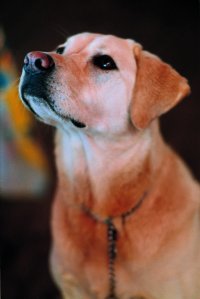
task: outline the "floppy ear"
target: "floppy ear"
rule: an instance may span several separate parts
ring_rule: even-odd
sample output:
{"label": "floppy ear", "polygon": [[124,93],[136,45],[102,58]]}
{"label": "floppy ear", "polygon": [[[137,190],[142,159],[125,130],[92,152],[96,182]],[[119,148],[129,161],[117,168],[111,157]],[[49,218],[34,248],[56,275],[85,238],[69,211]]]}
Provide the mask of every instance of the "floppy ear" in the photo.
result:
{"label": "floppy ear", "polygon": [[180,75],[169,65],[165,63],[156,56],[146,51],[143,51],[141,46],[137,43],[134,47],[134,53],[137,65],[137,72],[136,79],[131,106],[131,118],[134,125],[139,129],[143,129],[147,127],[152,120],[171,109],[174,106],[184,97],[189,94],[190,88],[188,84],[186,79]]}

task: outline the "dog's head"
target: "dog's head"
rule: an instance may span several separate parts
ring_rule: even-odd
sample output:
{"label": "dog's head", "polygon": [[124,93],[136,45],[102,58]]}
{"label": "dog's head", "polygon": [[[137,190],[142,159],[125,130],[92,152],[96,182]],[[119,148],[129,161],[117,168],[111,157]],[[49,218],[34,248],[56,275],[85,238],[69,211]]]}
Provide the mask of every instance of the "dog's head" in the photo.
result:
{"label": "dog's head", "polygon": [[139,44],[131,40],[127,40],[108,35],[81,33],[70,38],[54,52],[30,52],[25,58],[23,71],[20,83],[20,96],[25,104],[38,118],[47,123],[64,128],[76,127],[80,130],[89,130],[93,132],[108,133],[124,133],[132,125],[138,129],[145,129],[151,121],[170,109],[188,93],[190,89],[185,78],[181,77],[175,70],[155,56],[143,50]]}

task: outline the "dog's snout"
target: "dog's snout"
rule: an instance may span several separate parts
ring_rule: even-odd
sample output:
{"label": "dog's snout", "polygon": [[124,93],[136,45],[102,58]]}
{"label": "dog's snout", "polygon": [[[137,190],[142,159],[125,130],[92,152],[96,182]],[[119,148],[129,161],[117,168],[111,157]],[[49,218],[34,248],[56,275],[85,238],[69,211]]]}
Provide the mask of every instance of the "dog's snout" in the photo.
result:
{"label": "dog's snout", "polygon": [[38,73],[45,72],[49,71],[53,69],[55,65],[53,58],[49,55],[45,53],[37,51],[35,51],[27,54],[24,59],[24,67],[25,71],[32,73]]}

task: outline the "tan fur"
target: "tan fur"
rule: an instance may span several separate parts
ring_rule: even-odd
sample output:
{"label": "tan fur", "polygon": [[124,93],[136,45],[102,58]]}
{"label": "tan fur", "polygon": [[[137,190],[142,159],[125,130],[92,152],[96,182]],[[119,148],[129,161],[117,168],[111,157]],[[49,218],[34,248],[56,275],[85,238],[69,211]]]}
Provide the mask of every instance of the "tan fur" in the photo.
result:
{"label": "tan fur", "polygon": [[[200,268],[199,203],[200,194],[199,188],[183,164],[171,150],[163,144],[162,140],[157,135],[157,129],[155,127],[154,138],[147,162],[142,164],[137,176],[134,178],[134,161],[130,164],[133,168],[131,177],[130,169],[126,176],[123,169],[118,175],[119,179],[110,183],[111,191],[105,198],[104,209],[94,201],[89,208],[98,215],[118,215],[121,206],[121,213],[130,208],[146,188],[149,192],[140,210],[134,215],[129,217],[124,226],[116,218],[115,223],[118,229],[120,237],[118,243],[118,258],[116,264],[119,298],[135,298],[140,295],[147,299],[181,299],[186,298],[198,299],[200,288],[199,274]],[[97,223],[85,214],[76,205],[71,208],[66,204],[67,196],[63,192],[68,188],[63,185],[61,189],[58,188],[53,210],[53,233],[55,242],[53,252],[53,271],[60,273],[57,278],[64,294],[64,298],[68,298],[67,293],[71,284],[61,277],[69,272],[78,283],[82,298],[97,298],[104,298],[108,291],[108,284],[106,228],[103,224]],[[88,191],[83,187],[80,191],[83,198],[87,200]],[[145,177],[145,184],[140,184]],[[63,159],[58,154],[58,160]],[[84,296],[84,287],[87,291]],[[136,198],[131,194],[137,194]],[[132,198],[132,204],[128,201]],[[118,206],[118,199],[121,204]]]}
{"label": "tan fur", "polygon": [[[53,242],[51,260],[51,269],[55,279],[65,299],[104,299],[108,294],[109,287],[108,276],[107,233],[105,224],[94,219],[85,212],[83,206],[88,208],[100,221],[111,216],[118,231],[116,270],[116,293],[119,299],[200,299],[200,222],[199,218],[200,196],[200,187],[183,162],[165,143],[160,135],[157,117],[170,109],[190,91],[187,81],[168,65],[153,55],[146,52],[135,42],[110,36],[96,35],[86,33],[72,37],[65,43],[66,51],[62,56],[50,52],[57,65],[57,72],[54,76],[58,83],[52,83],[52,92],[55,96],[55,108],[64,115],[70,115],[86,123],[87,127],[82,129],[73,127],[70,122],[58,119],[56,142],[56,159],[58,175],[58,186],[52,210],[52,224]],[[118,63],[119,71],[103,72],[94,68],[90,62],[92,54],[104,51],[113,57]],[[136,212],[126,218],[124,223],[120,216],[135,206],[145,192],[146,194],[143,202]],[[69,95],[67,100],[63,100],[63,94]],[[44,112],[37,110],[45,120]],[[56,117],[52,115],[53,122]]]}
{"label": "tan fur", "polygon": [[147,52],[142,50],[140,46],[136,45],[134,48],[135,58],[136,56],[138,70],[137,71],[137,79],[135,87],[134,95],[133,99],[132,112],[131,112],[133,121],[136,126],[143,129],[149,125],[150,121],[155,118],[166,112],[174,106],[184,97],[190,92],[190,89],[186,79],[179,75],[172,67],[167,64],[163,62],[157,57]]}

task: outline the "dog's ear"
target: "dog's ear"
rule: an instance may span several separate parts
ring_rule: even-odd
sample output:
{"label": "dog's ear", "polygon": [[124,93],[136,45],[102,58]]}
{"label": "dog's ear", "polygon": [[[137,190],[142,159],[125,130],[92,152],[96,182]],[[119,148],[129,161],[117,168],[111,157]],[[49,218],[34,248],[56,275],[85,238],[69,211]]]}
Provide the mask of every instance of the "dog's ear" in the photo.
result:
{"label": "dog's ear", "polygon": [[180,75],[169,65],[165,63],[156,56],[146,51],[143,51],[141,45],[135,43],[134,50],[134,55],[136,60],[137,68],[136,82],[135,84],[131,106],[131,117],[132,121],[136,128],[140,129],[144,129],[149,125],[152,120],[171,109],[174,106],[184,97],[189,94],[190,88],[188,84],[186,79]]}

